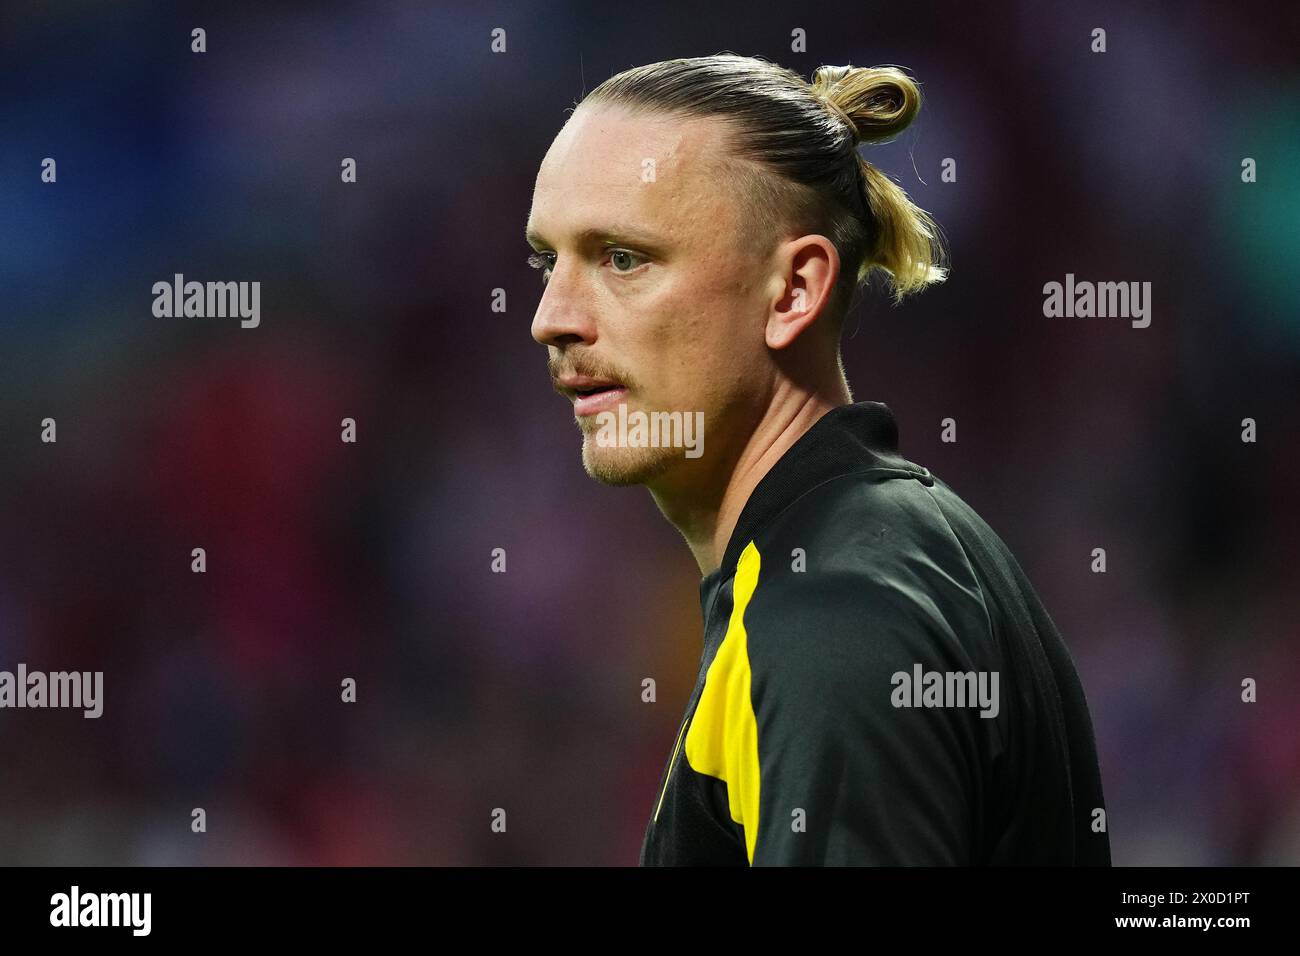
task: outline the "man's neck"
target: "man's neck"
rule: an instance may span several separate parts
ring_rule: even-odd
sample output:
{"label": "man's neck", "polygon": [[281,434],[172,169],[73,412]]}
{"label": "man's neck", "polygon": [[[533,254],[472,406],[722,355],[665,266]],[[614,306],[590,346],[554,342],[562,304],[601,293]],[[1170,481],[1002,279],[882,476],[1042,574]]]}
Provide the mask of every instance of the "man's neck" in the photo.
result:
{"label": "man's neck", "polygon": [[799,438],[830,410],[853,401],[846,387],[832,398],[816,393],[806,393],[797,400],[781,402],[765,415],[728,467],[724,467],[706,490],[698,486],[679,489],[651,488],[652,495],[663,514],[682,533],[702,574],[706,576],[719,567],[743,508],[761,480]]}

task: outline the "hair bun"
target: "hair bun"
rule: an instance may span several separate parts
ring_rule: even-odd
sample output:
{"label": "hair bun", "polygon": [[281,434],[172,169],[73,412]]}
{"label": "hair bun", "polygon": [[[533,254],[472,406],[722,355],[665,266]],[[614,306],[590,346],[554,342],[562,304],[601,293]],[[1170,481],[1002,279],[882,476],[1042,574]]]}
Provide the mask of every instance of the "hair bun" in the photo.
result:
{"label": "hair bun", "polygon": [[921,101],[920,89],[916,82],[901,69],[893,66],[864,67],[842,66],[822,66],[815,71],[811,87],[814,94],[844,120],[858,141],[871,143],[886,140],[907,128],[919,112]]}

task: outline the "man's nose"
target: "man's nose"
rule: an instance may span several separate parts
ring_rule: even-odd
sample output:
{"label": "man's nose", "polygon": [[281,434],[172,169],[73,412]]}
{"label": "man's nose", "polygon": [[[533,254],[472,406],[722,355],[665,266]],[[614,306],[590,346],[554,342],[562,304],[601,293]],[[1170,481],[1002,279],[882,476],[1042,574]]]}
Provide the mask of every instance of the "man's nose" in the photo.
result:
{"label": "man's nose", "polygon": [[575,276],[564,274],[562,266],[553,271],[547,282],[531,326],[532,337],[540,344],[561,347],[581,342],[590,344],[595,338],[595,323],[591,311],[591,300],[584,294]]}

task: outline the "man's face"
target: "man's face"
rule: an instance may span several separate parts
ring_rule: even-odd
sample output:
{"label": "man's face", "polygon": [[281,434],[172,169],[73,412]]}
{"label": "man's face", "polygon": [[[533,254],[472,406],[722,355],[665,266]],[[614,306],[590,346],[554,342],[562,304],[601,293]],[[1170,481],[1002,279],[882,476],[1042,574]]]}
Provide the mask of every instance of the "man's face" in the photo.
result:
{"label": "man's face", "polygon": [[[553,143],[539,170],[528,225],[530,241],[545,267],[543,294],[532,324],[532,336],[546,347],[554,386],[573,401],[576,421],[583,434],[582,463],[590,476],[613,485],[691,480],[686,469],[700,465],[680,447],[605,447],[596,439],[601,423],[624,402],[627,412],[679,411],[693,418],[703,412],[704,462],[733,448],[735,436],[747,436],[760,416],[771,374],[763,333],[771,276],[745,232],[747,220],[718,161],[723,145],[723,129],[715,120],[638,114],[602,105],[579,106]],[[588,396],[581,393],[598,386],[617,386]]]}

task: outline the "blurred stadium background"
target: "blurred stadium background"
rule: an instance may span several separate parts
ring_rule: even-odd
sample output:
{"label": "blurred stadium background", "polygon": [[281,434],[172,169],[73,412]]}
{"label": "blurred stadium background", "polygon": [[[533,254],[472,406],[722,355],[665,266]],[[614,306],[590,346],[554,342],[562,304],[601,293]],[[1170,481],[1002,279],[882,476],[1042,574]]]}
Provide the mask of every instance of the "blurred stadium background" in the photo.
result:
{"label": "blurred stadium background", "polygon": [[[851,3],[753,8],[732,0],[672,13],[655,4],[6,4],[0,32],[0,668],[104,670],[104,713],[0,710],[0,864],[633,864],[699,658],[698,575],[686,549],[643,490],[599,487],[581,471],[578,433],[528,329],[541,289],[522,236],[537,166],[574,102],[614,71],[660,59],[728,51],[766,56],[805,75],[821,64],[903,64],[928,96],[919,121],[898,142],[866,151],[944,225],[952,254],[952,279],[898,309],[871,295],[851,318],[845,356],[856,398],[886,401],[899,417],[904,454],[948,481],[1011,545],[1071,646],[1093,709],[1117,865],[1300,863],[1300,444],[1300,10],[1293,4]],[[262,282],[262,321],[154,318],[151,285],[180,271],[191,278]],[[1082,279],[1153,282],[1153,323],[1042,317],[1043,282]],[[358,679],[358,703],[338,702],[343,677]],[[358,159],[358,183],[339,182],[342,157]],[[1259,681],[1259,703],[1239,702],[1243,677]],[[494,547],[508,550],[508,573],[488,573]],[[806,29],[810,53],[788,52],[793,28]],[[38,179],[45,156],[58,159],[57,186]],[[941,443],[939,421],[957,418],[959,442]],[[338,441],[345,416],[358,420],[358,444]],[[191,808],[207,809],[208,833],[190,833]],[[58,420],[58,444],[39,442],[44,417]],[[940,181],[942,158],[958,158],[958,183]],[[191,28],[207,30],[207,54],[190,53]],[[1092,548],[1107,548],[1108,573],[1090,572]],[[642,678],[658,680],[658,703],[640,702]],[[208,550],[207,574],[188,569],[195,546]],[[488,829],[494,807],[508,810],[507,834]],[[1089,33],[1106,28],[1108,52],[1091,54]],[[1244,417],[1258,420],[1258,443],[1240,442]],[[1258,183],[1241,182],[1242,158],[1258,161]],[[495,287],[508,290],[508,312],[489,309]],[[507,30],[507,53],[490,52],[495,27]]]}

